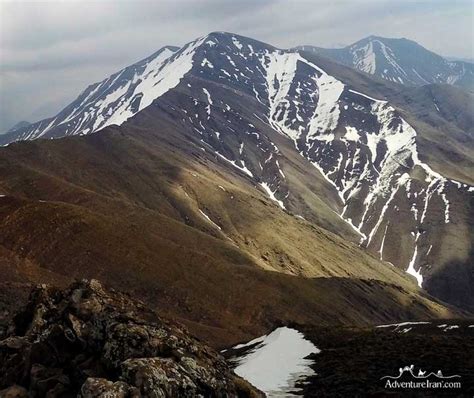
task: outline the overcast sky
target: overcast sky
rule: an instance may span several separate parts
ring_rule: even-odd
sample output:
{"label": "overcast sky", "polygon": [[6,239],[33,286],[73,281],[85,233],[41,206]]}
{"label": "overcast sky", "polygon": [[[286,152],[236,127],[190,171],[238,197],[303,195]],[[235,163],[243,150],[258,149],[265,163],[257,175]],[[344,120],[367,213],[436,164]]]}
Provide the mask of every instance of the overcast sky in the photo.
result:
{"label": "overcast sky", "polygon": [[34,121],[53,115],[70,102],[87,86],[148,55],[165,45],[181,45],[212,31],[230,31],[264,41],[280,47],[288,47],[303,44],[331,47],[346,45],[372,34],[390,37],[405,37],[416,41],[431,50],[443,55],[473,58],[473,0],[324,0],[246,0],[102,1],[0,1],[0,131],[4,131],[20,120]]}

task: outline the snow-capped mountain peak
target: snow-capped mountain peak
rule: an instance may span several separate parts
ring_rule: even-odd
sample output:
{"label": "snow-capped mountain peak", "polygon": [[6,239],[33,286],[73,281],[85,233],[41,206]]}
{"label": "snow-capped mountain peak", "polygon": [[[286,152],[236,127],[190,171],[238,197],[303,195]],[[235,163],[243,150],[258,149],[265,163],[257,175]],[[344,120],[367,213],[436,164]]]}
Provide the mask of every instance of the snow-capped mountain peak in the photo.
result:
{"label": "snow-capped mountain peak", "polygon": [[[56,116],[15,131],[14,135],[6,136],[6,143],[18,140],[90,134],[112,124],[120,125],[152,104],[194,140],[193,144],[216,161],[262,189],[262,193],[287,212],[297,211],[299,198],[282,165],[285,159],[274,135],[284,136],[312,169],[316,168],[335,192],[340,201],[327,201],[327,206],[346,222],[346,228],[359,237],[359,242],[380,258],[402,267],[415,276],[420,286],[429,269],[424,266],[441,255],[437,242],[453,220],[461,220],[465,215],[464,209],[458,210],[452,203],[468,203],[474,188],[444,176],[421,160],[417,131],[386,98],[375,98],[343,81],[329,68],[318,66],[320,59],[305,51],[280,49],[252,39],[226,32],[213,32],[178,49],[166,47],[149,57],[87,88],[79,97]],[[416,75],[422,75],[422,69],[410,71],[401,50],[405,48],[413,49],[413,42],[372,36],[345,49],[343,53],[363,71],[374,74],[381,70],[387,80],[402,79],[403,84]],[[403,235],[404,239],[388,244],[395,235]],[[204,217],[216,227],[221,228],[202,210]],[[427,51],[418,46],[416,52]]]}
{"label": "snow-capped mountain peak", "polygon": [[370,36],[346,47],[338,49],[327,49],[310,46],[302,46],[298,48],[307,51],[312,51],[325,56],[369,74],[376,76],[395,83],[410,85],[421,85],[435,83],[443,83],[456,85],[464,88],[469,91],[474,90],[474,65],[466,62],[458,61],[450,61],[426,49],[414,41],[403,38],[398,39],[375,36]]}

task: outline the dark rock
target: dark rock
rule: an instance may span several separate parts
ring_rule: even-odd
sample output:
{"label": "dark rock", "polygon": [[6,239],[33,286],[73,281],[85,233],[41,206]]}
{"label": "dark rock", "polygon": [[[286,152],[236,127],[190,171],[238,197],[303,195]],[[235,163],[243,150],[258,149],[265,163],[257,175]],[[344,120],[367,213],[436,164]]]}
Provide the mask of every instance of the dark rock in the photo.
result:
{"label": "dark rock", "polygon": [[0,343],[0,397],[63,397],[80,396],[89,398],[98,397],[149,397],[204,396],[208,397],[261,396],[259,392],[233,373],[220,355],[188,334],[184,328],[161,319],[142,304],[114,291],[106,291],[98,281],[76,282],[64,291],[42,285],[33,291],[26,307],[15,316],[6,337]]}

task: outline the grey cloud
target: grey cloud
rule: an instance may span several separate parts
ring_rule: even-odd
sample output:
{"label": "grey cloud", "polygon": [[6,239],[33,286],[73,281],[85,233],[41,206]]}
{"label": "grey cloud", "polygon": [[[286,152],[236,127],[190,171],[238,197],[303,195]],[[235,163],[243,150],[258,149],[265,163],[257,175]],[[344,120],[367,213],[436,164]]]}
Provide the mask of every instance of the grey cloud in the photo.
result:
{"label": "grey cloud", "polygon": [[407,37],[438,53],[454,56],[473,58],[472,33],[473,4],[470,0],[435,1],[349,0],[208,0],[148,1],[138,0],[97,1],[29,2],[0,2],[0,132],[22,119],[31,121],[52,115],[87,86],[148,55],[165,45],[182,45],[198,37],[217,30],[234,32],[267,42],[279,47],[289,47],[301,44],[332,46],[351,43],[371,34],[393,37]]}

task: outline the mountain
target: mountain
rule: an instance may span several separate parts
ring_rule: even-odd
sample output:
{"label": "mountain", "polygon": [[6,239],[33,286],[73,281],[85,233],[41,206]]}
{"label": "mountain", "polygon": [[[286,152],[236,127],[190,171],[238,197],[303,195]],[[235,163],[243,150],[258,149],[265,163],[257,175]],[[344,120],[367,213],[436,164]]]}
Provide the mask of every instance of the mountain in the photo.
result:
{"label": "mountain", "polygon": [[[167,46],[148,57],[114,74],[101,82],[90,85],[81,93],[75,101],[66,107],[55,117],[46,119],[36,123],[30,124],[20,129],[16,128],[12,129],[0,138],[0,144],[20,139],[23,140],[41,138],[61,137],[71,135],[90,133],[111,124],[119,124],[135,113],[147,106],[158,96],[179,82],[179,72],[165,67],[161,74],[156,73],[165,65],[165,61],[179,49],[177,47]],[[165,84],[159,83],[165,74],[168,78]],[[176,72],[177,74],[174,80],[172,75]],[[127,109],[126,114],[123,109]]]}
{"label": "mountain", "polygon": [[[278,322],[366,324],[404,319],[461,316],[459,310],[437,301],[434,297],[469,310],[473,308],[472,198],[474,189],[471,173],[474,152],[470,132],[463,128],[473,114],[470,107],[461,108],[456,116],[449,114],[450,104],[440,101],[443,89],[406,97],[408,87],[390,84],[308,52],[279,49],[258,41],[226,32],[215,32],[177,49],[168,47],[92,86],[57,115],[2,137],[0,156],[0,209],[2,268],[10,284],[48,281],[61,286],[78,277],[97,278],[114,287],[134,294],[168,315],[183,321],[194,333],[219,346],[259,333]],[[452,99],[462,98],[453,91]]]}
{"label": "mountain", "polygon": [[7,133],[10,132],[14,132],[20,129],[22,129],[27,127],[32,123],[25,121],[21,121],[17,123],[14,126],[8,130]]}
{"label": "mountain", "polygon": [[404,38],[400,39],[386,38],[375,36],[370,36],[351,45],[337,49],[328,49],[305,45],[297,48],[301,50],[314,52],[361,71],[392,82],[410,85],[422,85],[434,83],[440,83],[458,86],[470,92],[474,92],[474,63],[457,60],[448,60],[426,49],[417,43]]}

